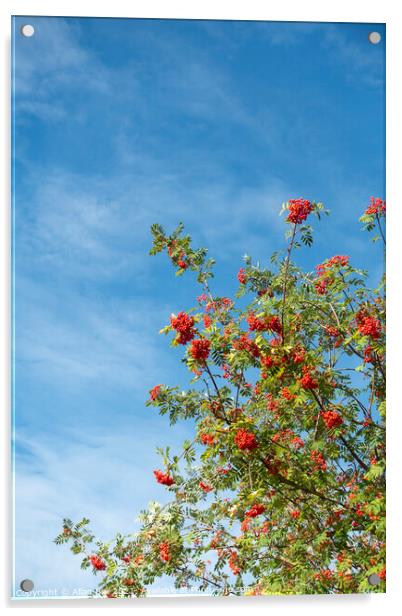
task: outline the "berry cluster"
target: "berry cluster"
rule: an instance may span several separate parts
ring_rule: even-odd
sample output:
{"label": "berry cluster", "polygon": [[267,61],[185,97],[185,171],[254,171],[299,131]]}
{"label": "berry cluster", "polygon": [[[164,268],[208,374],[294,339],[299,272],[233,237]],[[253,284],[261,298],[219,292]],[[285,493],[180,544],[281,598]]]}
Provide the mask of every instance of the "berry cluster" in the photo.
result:
{"label": "berry cluster", "polygon": [[163,542],[159,544],[159,551],[160,557],[163,561],[168,562],[171,560],[170,547],[168,542]]}
{"label": "berry cluster", "polygon": [[151,389],[149,393],[150,393],[150,399],[153,401],[155,401],[158,397],[160,393],[161,387],[162,387],[161,384],[158,384]]}
{"label": "berry cluster", "polygon": [[213,489],[213,487],[206,483],[202,481],[199,484],[199,486],[203,491],[207,493],[212,491]]}
{"label": "berry cluster", "polygon": [[265,506],[262,504],[254,504],[249,510],[245,512],[245,516],[249,518],[254,518],[260,515],[265,512]]}
{"label": "berry cluster", "polygon": [[170,321],[172,327],[177,331],[178,335],[176,341],[180,344],[185,344],[192,340],[195,336],[196,332],[194,328],[195,323],[194,318],[182,311],[176,316],[172,315]]}
{"label": "berry cluster", "polygon": [[316,269],[317,279],[314,284],[316,292],[321,295],[324,295],[327,291],[327,287],[334,282],[333,273],[333,268],[344,267],[348,265],[349,261],[349,257],[345,255],[336,255],[322,263],[317,265],[315,269]]}
{"label": "berry cluster", "polygon": [[156,479],[159,484],[170,486],[174,484],[174,479],[168,474],[160,470],[154,470],[153,472]]}
{"label": "berry cluster", "polygon": [[253,313],[249,313],[246,319],[249,326],[250,331],[260,331],[258,332],[267,331],[271,331],[275,333],[282,334],[282,327],[281,320],[276,316],[261,318],[256,317]]}
{"label": "berry cluster", "polygon": [[198,362],[204,362],[208,358],[210,350],[211,344],[210,340],[204,339],[197,339],[193,340],[190,348],[190,353],[194,360]]}
{"label": "berry cluster", "polygon": [[367,314],[367,312],[363,309],[356,314],[356,320],[358,327],[359,332],[364,336],[368,336],[375,340],[379,338],[382,331],[382,327],[380,321],[376,318]]}
{"label": "berry cluster", "polygon": [[251,355],[256,358],[260,357],[260,352],[258,347],[256,343],[245,334],[244,334],[238,339],[233,342],[233,348],[237,350],[242,350],[246,351]]}
{"label": "berry cluster", "polygon": [[286,221],[296,224],[302,223],[313,210],[313,204],[309,201],[304,199],[298,198],[300,199],[293,199],[289,200],[289,214]]}
{"label": "berry cluster", "polygon": [[326,471],[327,469],[327,464],[321,452],[320,452],[316,450],[312,450],[311,453],[311,460],[313,461],[314,465],[314,470],[319,470]]}
{"label": "berry cluster", "polygon": [[105,570],[106,568],[106,563],[97,555],[93,555],[90,557],[90,561],[94,569],[99,570]]}
{"label": "berry cluster", "polygon": [[232,551],[228,562],[229,566],[232,571],[234,575],[239,575],[241,571],[240,567],[238,565],[238,557],[236,552]]}
{"label": "berry cluster", "polygon": [[330,429],[336,427],[338,427],[343,424],[343,420],[341,416],[334,410],[329,410],[321,413],[321,416],[325,423],[327,428]]}
{"label": "berry cluster", "polygon": [[299,380],[299,382],[302,388],[306,390],[312,390],[317,388],[318,387],[318,383],[317,379],[314,378],[310,372],[309,368],[307,366],[303,366],[303,375]]}
{"label": "berry cluster", "polygon": [[386,210],[386,202],[379,198],[370,197],[370,204],[365,211],[365,214],[370,215],[377,215],[383,213],[385,214]]}
{"label": "berry cluster", "polygon": [[235,443],[239,449],[244,450],[252,450],[258,447],[258,444],[254,433],[241,428],[237,431],[234,439]]}
{"label": "berry cluster", "polygon": [[238,273],[237,276],[238,280],[240,284],[245,284],[247,279],[246,275],[245,270],[244,268],[241,268]]}

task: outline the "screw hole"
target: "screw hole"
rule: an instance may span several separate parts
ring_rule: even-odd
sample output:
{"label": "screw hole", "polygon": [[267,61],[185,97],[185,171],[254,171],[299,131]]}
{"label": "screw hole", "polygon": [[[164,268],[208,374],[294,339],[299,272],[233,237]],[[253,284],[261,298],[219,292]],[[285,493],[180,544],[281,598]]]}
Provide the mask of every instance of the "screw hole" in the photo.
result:
{"label": "screw hole", "polygon": [[29,38],[33,36],[35,31],[34,27],[30,24],[26,24],[22,26],[21,31],[22,35]]}
{"label": "screw hole", "polygon": [[381,42],[381,34],[378,32],[370,32],[368,36],[369,42],[375,45]]}
{"label": "screw hole", "polygon": [[372,585],[378,585],[380,582],[381,581],[379,575],[375,573],[373,573],[369,575],[368,580],[369,584]]}
{"label": "screw hole", "polygon": [[21,590],[25,592],[29,592],[33,590],[34,586],[34,583],[29,579],[25,579],[21,581],[20,586]]}

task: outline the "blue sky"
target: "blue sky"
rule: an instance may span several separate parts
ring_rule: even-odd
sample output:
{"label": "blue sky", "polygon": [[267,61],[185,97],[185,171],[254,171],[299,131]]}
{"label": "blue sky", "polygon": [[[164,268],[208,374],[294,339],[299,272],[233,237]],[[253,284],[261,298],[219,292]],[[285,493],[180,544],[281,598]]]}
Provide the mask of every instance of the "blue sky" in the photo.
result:
{"label": "blue sky", "polygon": [[[218,262],[215,285],[219,295],[236,291],[236,275],[244,252],[265,263],[283,241],[283,221],[277,217],[282,201],[299,196],[324,202],[332,216],[317,226],[315,247],[298,258],[308,268],[335,254],[349,254],[355,266],[367,268],[376,280],[383,269],[380,246],[369,247],[357,221],[370,196],[385,196],[385,74],[385,28],[378,24],[331,24],[17,17],[14,22],[15,198],[14,256],[15,292],[16,565],[15,582],[31,577],[39,590],[91,588],[95,582],[89,574],[80,572],[78,559],[51,543],[63,517],[91,517],[95,531],[106,540],[118,530],[135,530],[135,516],[152,499],[163,500],[164,490],[153,480],[152,469],[159,466],[155,446],[178,446],[191,430],[185,423],[168,429],[168,421],[143,405],[154,383],[186,384],[186,374],[159,331],[171,313],[193,305],[196,289],[189,276],[177,279],[165,259],[148,257],[151,224],[158,221],[170,229],[182,220],[198,245],[206,245]],[[36,29],[32,39],[20,36],[20,26],[29,21]],[[373,30],[381,31],[383,43],[370,45],[366,36]]]}

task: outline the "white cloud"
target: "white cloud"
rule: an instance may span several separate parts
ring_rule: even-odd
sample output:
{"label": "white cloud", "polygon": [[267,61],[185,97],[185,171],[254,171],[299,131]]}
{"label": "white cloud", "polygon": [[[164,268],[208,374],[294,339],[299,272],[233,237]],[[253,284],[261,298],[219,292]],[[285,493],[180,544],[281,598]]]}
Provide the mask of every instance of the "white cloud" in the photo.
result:
{"label": "white cloud", "polygon": [[[36,34],[30,39],[26,39],[16,32],[17,41],[15,67],[15,87],[18,122],[25,122],[27,114],[48,122],[60,122],[70,118],[72,111],[73,96],[81,97],[91,95],[114,98],[116,89],[124,78],[126,68],[116,72],[107,67],[82,39],[82,32],[78,23],[73,20],[49,18],[32,19]],[[84,114],[84,105],[78,113],[74,105],[74,119],[83,122],[90,112],[89,107]],[[135,80],[134,75],[130,74],[131,94],[134,90]]]}
{"label": "white cloud", "polygon": [[150,159],[135,176],[127,172],[112,174],[106,179],[48,171],[44,179],[38,169],[30,178],[30,187],[21,198],[17,218],[18,231],[17,248],[22,268],[30,270],[33,264],[46,274],[60,272],[65,279],[126,280],[135,275],[136,282],[145,283],[152,274],[154,261],[147,256],[151,243],[150,224],[161,221],[170,231],[181,220],[197,243],[204,242],[217,261],[238,258],[253,245],[257,251],[264,249],[267,237],[284,227],[278,215],[281,203],[293,195],[281,180],[267,178],[263,184],[254,188],[240,186],[222,170],[215,170],[214,179],[200,178],[189,171],[182,173],[173,166],[170,174],[161,161]]}
{"label": "white cloud", "polygon": [[167,378],[171,371],[168,366],[172,363],[167,343],[166,350],[158,336],[159,329],[168,319],[169,311],[167,306],[161,305],[153,307],[150,301],[136,302],[133,307],[127,302],[104,298],[102,303],[83,298],[72,290],[55,293],[40,284],[18,280],[17,315],[21,315],[17,322],[16,338],[17,360],[17,373],[19,377],[29,374],[43,382],[69,389],[80,388],[84,382],[101,389],[121,387],[138,392],[142,398],[146,398],[146,387],[154,384],[155,379]]}
{"label": "white cloud", "polygon": [[370,44],[368,40],[369,28],[366,33],[361,28],[361,42],[359,43],[349,37],[345,30],[338,25],[332,24],[328,24],[323,33],[323,45],[329,53],[329,58],[332,63],[341,67],[343,74],[348,81],[357,81],[372,87],[380,87],[385,85],[385,55],[381,48]]}
{"label": "white cloud", "polygon": [[[77,588],[90,589],[96,587],[96,580],[89,571],[83,573],[80,569],[80,558],[71,554],[67,546],[56,546],[52,540],[61,531],[63,517],[70,517],[75,523],[85,516],[91,518],[91,527],[97,538],[107,541],[112,539],[118,531],[130,533],[138,529],[137,515],[152,500],[164,501],[168,494],[152,480],[152,469],[159,466],[159,459],[155,453],[155,444],[163,444],[166,437],[166,430],[159,422],[141,423],[142,437],[127,433],[123,425],[116,425],[115,430],[105,434],[95,428],[91,435],[81,434],[75,428],[61,437],[51,434],[29,437],[22,430],[18,434],[18,446],[20,453],[17,459],[15,527],[15,589],[18,589],[21,580],[27,578],[34,581],[36,591],[57,590],[59,596],[67,588],[71,594]],[[183,428],[176,426],[173,441],[176,445],[187,436]]]}

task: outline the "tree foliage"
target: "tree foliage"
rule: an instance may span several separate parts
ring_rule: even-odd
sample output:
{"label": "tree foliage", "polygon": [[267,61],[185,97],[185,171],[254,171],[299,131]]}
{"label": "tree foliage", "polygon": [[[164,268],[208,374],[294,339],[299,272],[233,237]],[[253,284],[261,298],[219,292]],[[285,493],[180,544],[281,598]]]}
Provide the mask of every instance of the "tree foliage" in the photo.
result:
{"label": "tree foliage", "polygon": [[[328,213],[322,204],[297,198],[283,205],[287,229],[285,251],[273,254],[269,270],[248,257],[238,273],[239,289],[234,299],[219,296],[210,288],[214,263],[205,249],[194,249],[181,224],[169,236],[159,224],[152,225],[152,255],[166,251],[178,275],[194,273],[202,289],[194,308],[172,316],[161,332],[172,337],[172,345],[183,347],[183,361],[192,376],[187,390],[159,383],[150,392],[147,405],[168,416],[171,424],[191,418],[195,437],[184,443],[180,454],[160,448],[161,466],[153,475],[172,498],[164,505],[153,503],[140,513],[141,529],[128,537],[119,534],[109,543],[95,540],[86,518],[76,525],[66,519],[56,544],[68,543],[73,553],[82,555],[82,567],[102,574],[96,594],[109,597],[143,596],[158,577],[171,576],[177,589],[193,587],[218,595],[385,592],[385,315],[384,276],[375,290],[367,287],[367,273],[353,266],[345,254],[328,257],[311,272],[305,272],[293,261],[294,250],[313,245],[313,230],[306,218]],[[384,242],[385,202],[373,198],[360,220],[367,232],[376,229]],[[370,587],[367,577],[376,572],[381,583]]]}

